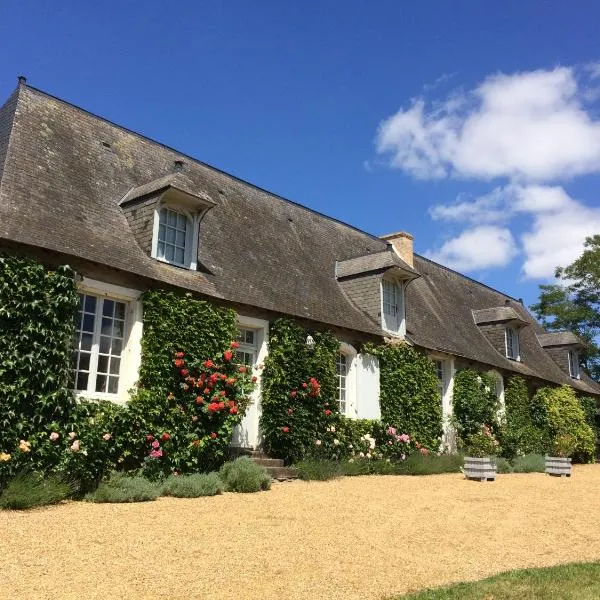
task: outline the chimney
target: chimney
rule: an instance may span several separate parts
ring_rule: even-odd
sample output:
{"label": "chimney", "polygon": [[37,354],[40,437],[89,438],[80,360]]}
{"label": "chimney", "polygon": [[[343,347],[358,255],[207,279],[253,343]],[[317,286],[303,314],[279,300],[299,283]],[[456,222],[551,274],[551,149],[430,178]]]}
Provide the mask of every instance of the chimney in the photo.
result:
{"label": "chimney", "polygon": [[381,239],[385,240],[391,243],[395,251],[400,258],[411,267],[414,267],[413,252],[413,236],[406,232],[399,232],[381,236]]}

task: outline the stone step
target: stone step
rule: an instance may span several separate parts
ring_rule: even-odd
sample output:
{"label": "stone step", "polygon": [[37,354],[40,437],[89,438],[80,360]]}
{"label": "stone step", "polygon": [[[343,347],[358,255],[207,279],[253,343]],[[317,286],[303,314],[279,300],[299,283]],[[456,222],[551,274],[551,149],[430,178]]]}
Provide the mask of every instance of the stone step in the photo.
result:
{"label": "stone step", "polygon": [[264,457],[257,457],[251,456],[252,460],[259,465],[266,467],[283,467],[285,462],[281,459],[279,459]]}
{"label": "stone step", "polygon": [[274,467],[265,467],[272,479],[279,480],[297,479],[298,475],[297,470],[293,467]]}

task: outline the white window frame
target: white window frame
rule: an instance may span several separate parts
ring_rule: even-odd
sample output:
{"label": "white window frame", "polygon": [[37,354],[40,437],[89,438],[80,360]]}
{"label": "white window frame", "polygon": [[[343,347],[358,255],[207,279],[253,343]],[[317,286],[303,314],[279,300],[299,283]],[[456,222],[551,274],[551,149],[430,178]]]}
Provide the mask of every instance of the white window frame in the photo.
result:
{"label": "white window frame", "polygon": [[[442,385],[439,386],[442,415],[442,434],[441,451],[446,451],[455,452],[457,447],[457,439],[456,432],[452,424],[453,408],[453,395],[454,379],[456,371],[454,356],[437,353],[429,355],[436,369],[436,376]],[[440,363],[442,377],[441,382],[438,374],[438,363]]]}
{"label": "white window frame", "polygon": [[[520,350],[519,329],[513,326],[507,326],[505,329],[505,349],[506,357],[510,360],[520,361]],[[512,344],[509,343],[509,330],[512,335]]]}
{"label": "white window frame", "polygon": [[93,295],[101,299],[114,300],[125,303],[125,321],[123,343],[120,362],[118,393],[106,393],[84,390],[73,390],[77,398],[104,399],[121,404],[125,404],[129,398],[129,392],[137,382],[139,369],[141,362],[141,342],[143,325],[142,320],[142,304],[140,299],[142,292],[140,291],[83,277],[78,286],[78,293]]}
{"label": "white window frame", "polygon": [[[197,270],[198,241],[199,235],[199,226],[201,214],[191,212],[184,207],[175,203],[167,202],[162,202],[157,205],[154,211],[154,218],[151,257],[161,262],[192,270]],[[183,263],[167,260],[166,258],[158,256],[158,243],[160,220],[160,213],[164,209],[182,214],[187,220],[184,260]]]}
{"label": "white window frame", "polygon": [[242,341],[238,339],[239,346],[236,350],[236,352],[243,352],[252,355],[252,360],[250,364],[244,363],[239,363],[250,367],[255,368],[257,364],[258,346],[258,341],[260,333],[259,330],[251,327],[238,325],[240,331],[252,331],[254,335],[254,340],[252,344]]}
{"label": "white window frame", "polygon": [[[390,334],[404,338],[406,333],[405,308],[405,295],[404,290],[405,286],[404,281],[383,277],[380,283],[380,305],[382,329]],[[397,324],[397,329],[392,329],[388,328],[386,320],[386,314],[384,310],[384,289],[385,283],[395,287],[397,303],[395,316]]]}
{"label": "white window frame", "polygon": [[[345,416],[353,418],[357,417],[357,364],[357,350],[351,344],[344,342],[340,342],[339,353],[345,356],[346,360],[345,396],[345,410],[339,412]],[[339,398],[338,401],[339,408]]]}
{"label": "white window frame", "polygon": [[569,373],[570,377],[576,379],[580,379],[581,375],[580,373],[579,358],[579,353],[575,350],[568,350],[568,363]]}

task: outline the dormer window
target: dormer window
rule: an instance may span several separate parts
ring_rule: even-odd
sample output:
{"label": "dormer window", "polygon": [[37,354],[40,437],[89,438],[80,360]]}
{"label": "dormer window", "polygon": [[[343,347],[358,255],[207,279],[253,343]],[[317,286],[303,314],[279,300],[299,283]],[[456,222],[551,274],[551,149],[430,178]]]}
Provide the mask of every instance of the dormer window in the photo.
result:
{"label": "dormer window", "polygon": [[572,378],[579,379],[580,377],[579,359],[579,355],[577,351],[573,350],[568,350],[568,356],[569,374]]}
{"label": "dormer window", "polygon": [[386,279],[383,279],[381,283],[382,317],[382,325],[384,330],[397,335],[403,335],[405,330],[403,287],[400,282]]}
{"label": "dormer window", "polygon": [[508,359],[519,361],[520,359],[519,338],[518,329],[514,327],[508,326],[505,331],[505,339],[506,355]]}
{"label": "dormer window", "polygon": [[191,247],[192,245],[191,234],[193,227],[193,220],[188,216],[182,212],[170,208],[164,207],[159,210],[158,229],[156,244],[156,258],[178,266],[188,267],[190,261]]}

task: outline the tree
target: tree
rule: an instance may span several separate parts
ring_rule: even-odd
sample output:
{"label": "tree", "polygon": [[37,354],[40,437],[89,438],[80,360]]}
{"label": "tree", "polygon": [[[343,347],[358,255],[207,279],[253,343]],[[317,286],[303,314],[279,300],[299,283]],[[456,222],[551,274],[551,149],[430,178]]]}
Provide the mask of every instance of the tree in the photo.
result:
{"label": "tree", "polygon": [[584,368],[596,381],[600,381],[600,234],[586,238],[582,255],[567,267],[557,267],[555,277],[559,279],[560,283],[540,286],[540,295],[539,302],[531,306],[537,317],[548,330],[571,330],[580,336],[586,345],[581,357]]}

